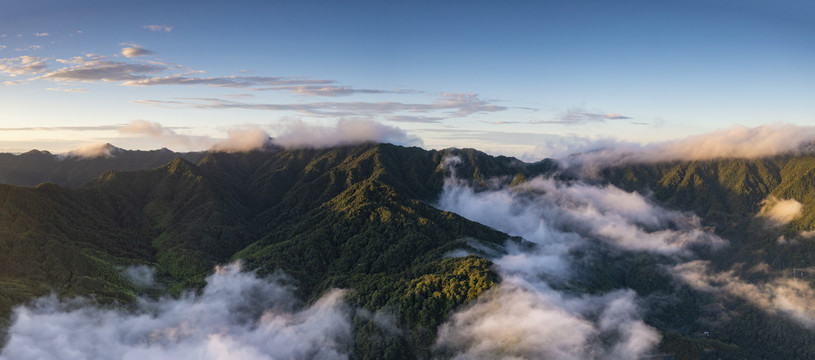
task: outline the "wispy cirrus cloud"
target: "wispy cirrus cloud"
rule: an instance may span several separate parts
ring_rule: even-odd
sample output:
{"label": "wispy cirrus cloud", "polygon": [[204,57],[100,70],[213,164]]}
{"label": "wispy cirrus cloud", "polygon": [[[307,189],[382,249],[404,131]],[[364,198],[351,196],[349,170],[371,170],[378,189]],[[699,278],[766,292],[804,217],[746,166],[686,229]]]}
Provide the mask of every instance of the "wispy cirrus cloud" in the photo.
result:
{"label": "wispy cirrus cloud", "polygon": [[[524,121],[502,120],[491,121],[488,123],[495,125],[527,124],[531,125],[538,124],[552,124],[573,125],[597,122],[604,122],[607,120],[629,120],[633,118],[616,113],[610,113],[599,111],[590,112],[580,107],[573,107],[553,119],[547,120]],[[520,108],[526,110],[535,111],[537,109],[524,108]]]}
{"label": "wispy cirrus cloud", "polygon": [[218,87],[246,88],[260,86],[312,85],[332,84],[336,81],[331,80],[311,79],[300,78],[282,77],[250,76],[231,76],[209,77],[192,77],[180,75],[169,75],[171,76],[153,77],[125,81],[122,85],[131,86],[179,85],[202,85]]}
{"label": "wispy cirrus cloud", "polygon": [[[414,119],[420,119],[411,114],[421,113],[425,115],[429,113],[437,112],[444,114],[446,118],[462,117],[477,113],[502,111],[508,108],[494,105],[488,101],[480,98],[477,94],[444,93],[432,103],[374,102],[322,102],[277,104],[261,103],[249,103],[213,98],[179,98],[172,100],[139,100],[134,102],[138,103],[165,107],[184,108],[213,109],[244,109],[278,111],[294,111],[313,116],[329,116],[333,117],[356,116],[414,116]],[[425,122],[431,122],[432,117],[424,117]],[[396,121],[411,119],[396,117]]]}
{"label": "wispy cirrus cloud", "polygon": [[117,130],[125,125],[100,125],[96,126],[66,126],[44,127],[8,127],[0,128],[0,131],[68,131],[96,131]]}
{"label": "wispy cirrus cloud", "polygon": [[[117,82],[125,86],[195,85],[230,88],[242,88],[253,91],[286,91],[298,95],[328,97],[350,96],[356,94],[415,94],[420,92],[414,90],[404,89],[385,90],[381,89],[360,89],[349,86],[334,85],[337,81],[328,79],[314,79],[303,77],[261,76],[220,76],[204,77],[190,75],[196,72],[180,65],[151,61],[138,60],[137,58],[155,53],[137,44],[129,43],[122,43],[123,47],[120,54],[130,60],[126,61],[111,60],[107,57],[93,54],[68,58],[60,58],[52,60],[65,66],[47,73],[49,58],[30,56],[22,56],[14,58],[0,59],[0,71],[13,76],[46,74],[26,80],[48,79],[57,81],[108,82]],[[471,101],[471,105],[478,106],[475,102]],[[454,99],[445,101],[458,101]]]}
{"label": "wispy cirrus cloud", "polygon": [[154,24],[152,25],[143,25],[142,28],[145,29],[156,32],[170,32],[172,31],[174,27],[173,26],[163,25],[158,25]]}
{"label": "wispy cirrus cloud", "polygon": [[569,109],[558,118],[558,119],[550,121],[540,121],[540,123],[550,123],[573,124],[577,124],[591,122],[602,122],[606,120],[623,120],[631,119],[633,118],[616,113],[592,112],[580,107],[575,107]]}
{"label": "wispy cirrus cloud", "polygon": [[45,89],[49,91],[64,92],[88,92],[88,90],[79,88],[70,88],[66,89],[58,88],[47,88]]}
{"label": "wispy cirrus cloud", "polygon": [[390,90],[368,89],[358,89],[348,86],[307,86],[301,85],[299,86],[286,86],[265,88],[253,89],[256,90],[286,90],[299,95],[322,96],[332,97],[353,95],[354,94],[412,94],[418,92],[414,90]]}
{"label": "wispy cirrus cloud", "polygon": [[417,116],[405,115],[395,115],[386,117],[386,121],[387,120],[395,122],[416,123],[438,123],[445,119],[442,117]]}
{"label": "wispy cirrus cloud", "polygon": [[43,75],[39,78],[63,81],[78,81],[85,82],[108,81],[131,81],[149,78],[151,74],[158,74],[168,69],[168,66],[164,65],[147,63],[134,63],[104,60],[94,60],[85,62],[80,65],[58,69]]}

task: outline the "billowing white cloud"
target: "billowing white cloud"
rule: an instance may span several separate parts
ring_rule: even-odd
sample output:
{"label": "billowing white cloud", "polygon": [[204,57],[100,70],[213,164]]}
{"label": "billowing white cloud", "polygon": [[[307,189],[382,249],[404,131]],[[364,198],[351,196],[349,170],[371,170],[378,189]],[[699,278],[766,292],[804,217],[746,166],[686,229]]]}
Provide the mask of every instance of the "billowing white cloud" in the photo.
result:
{"label": "billowing white cloud", "polygon": [[267,147],[271,144],[271,138],[267,132],[257,127],[250,127],[252,128],[233,129],[228,131],[228,138],[225,140],[215,144],[210,149],[210,151],[237,152],[247,152],[249,151],[263,149]]}
{"label": "billowing white cloud", "polygon": [[649,252],[666,256],[678,262],[693,255],[693,249],[699,246],[714,248],[725,246],[725,241],[702,229],[699,219],[690,214],[663,209],[637,193],[629,193],[610,185],[594,185],[579,180],[565,181],[545,177],[535,178],[511,187],[505,185],[508,179],[487,180],[493,188],[476,191],[467,182],[455,179],[455,166],[461,161],[455,157],[445,159],[443,166],[450,167],[452,175],[446,182],[437,206],[512,235],[521,237],[535,244],[533,248],[507,243],[506,254],[494,256],[492,260],[503,281],[496,289],[483,295],[472,305],[455,313],[440,329],[436,347],[441,354],[457,359],[502,358],[603,359],[635,359],[651,354],[661,338],[657,331],[643,322],[643,311],[633,290],[621,289],[600,295],[577,294],[558,290],[550,284],[568,283],[583,265],[572,250],[592,249],[603,243],[622,251]]}
{"label": "billowing white cloud", "polygon": [[121,150],[107,143],[97,143],[81,146],[76,149],[72,150],[65,154],[66,156],[71,157],[93,158],[100,157],[107,157],[107,158],[115,156],[115,154]]}
{"label": "billowing white cloud", "polygon": [[375,142],[390,143],[407,146],[421,146],[421,140],[417,137],[408,135],[405,131],[395,127],[384,125],[374,121],[366,120],[340,119],[334,127],[326,127],[311,125],[301,121],[291,121],[286,123],[278,136],[273,139],[274,144],[287,148],[320,148],[369,142]]}
{"label": "billowing white cloud", "polygon": [[152,137],[168,144],[184,146],[190,148],[206,148],[211,146],[216,142],[208,136],[197,136],[181,134],[172,129],[165,127],[159,123],[142,120],[136,120],[117,130],[122,134],[129,135],[136,135]]}
{"label": "billowing white cloud", "polygon": [[797,218],[802,214],[803,204],[794,199],[779,199],[774,196],[770,196],[762,202],[763,206],[757,216],[768,219],[774,225],[778,226],[786,224]]}
{"label": "billowing white cloud", "polygon": [[634,251],[645,251],[669,255],[688,255],[692,245],[724,246],[725,241],[701,229],[700,220],[693,215],[661,208],[637,193],[629,193],[611,185],[597,186],[577,181],[567,183],[556,179],[539,177],[530,180],[514,188],[504,188],[488,191],[478,191],[452,181],[446,186],[439,203],[440,208],[455,212],[470,219],[540,244],[562,255],[568,248],[579,244],[582,238],[600,240],[624,249]]}
{"label": "billowing white cloud", "polygon": [[588,358],[590,353],[589,344],[592,338],[597,336],[598,331],[591,322],[568,312],[547,295],[510,285],[503,285],[485,294],[473,305],[454,314],[449,322],[441,326],[438,333],[437,346],[441,352],[451,355],[453,359],[494,359],[517,358],[574,359]]}
{"label": "billowing white cloud", "polygon": [[[609,139],[585,140],[583,151],[570,155],[562,153],[553,155],[560,157],[565,166],[582,169],[587,173],[596,173],[600,168],[633,163],[648,163],[681,160],[707,160],[721,158],[757,158],[789,153],[807,153],[815,151],[815,127],[786,124],[774,124],[755,127],[738,126],[701,135],[693,136],[678,140],[643,145],[619,142]],[[574,151],[578,149],[570,148],[566,150]]]}
{"label": "billowing white cloud", "polygon": [[211,151],[234,152],[245,152],[267,148],[271,143],[271,139],[266,131],[256,126],[240,128],[235,128],[228,130],[226,139],[218,139],[208,136],[185,135],[178,132],[173,129],[165,127],[159,123],[142,120],[137,120],[117,129],[122,135],[134,135],[151,137],[170,145],[179,145],[194,149],[207,148]]}
{"label": "billowing white cloud", "polygon": [[347,359],[351,342],[351,311],[343,302],[343,291],[331,290],[311,306],[301,308],[289,289],[273,279],[260,279],[252,273],[244,273],[234,264],[220,268],[207,279],[207,285],[199,296],[188,293],[179,298],[141,299],[135,311],[94,306],[80,300],[61,302],[54,297],[43,298],[34,304],[15,309],[14,321],[8,332],[8,342],[0,355],[1,360],[120,359],[239,359],[243,360],[300,359]]}

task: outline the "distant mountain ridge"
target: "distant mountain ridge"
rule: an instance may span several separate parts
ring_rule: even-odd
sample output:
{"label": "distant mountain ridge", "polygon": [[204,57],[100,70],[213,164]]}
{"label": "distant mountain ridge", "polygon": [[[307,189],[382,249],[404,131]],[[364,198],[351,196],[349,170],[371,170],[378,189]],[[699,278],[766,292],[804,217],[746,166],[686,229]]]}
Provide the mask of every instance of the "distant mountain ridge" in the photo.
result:
{"label": "distant mountain ridge", "polygon": [[45,182],[49,182],[68,187],[79,187],[108,170],[129,170],[148,169],[160,166],[178,157],[184,158],[193,162],[197,162],[205,156],[205,152],[196,152],[178,153],[165,148],[158,150],[143,151],[137,150],[125,150],[106,143],[102,149],[95,149],[99,152],[91,156],[68,153],[64,154],[53,154],[47,151],[32,150],[18,155],[6,153],[0,153],[0,183],[25,186],[33,186]]}

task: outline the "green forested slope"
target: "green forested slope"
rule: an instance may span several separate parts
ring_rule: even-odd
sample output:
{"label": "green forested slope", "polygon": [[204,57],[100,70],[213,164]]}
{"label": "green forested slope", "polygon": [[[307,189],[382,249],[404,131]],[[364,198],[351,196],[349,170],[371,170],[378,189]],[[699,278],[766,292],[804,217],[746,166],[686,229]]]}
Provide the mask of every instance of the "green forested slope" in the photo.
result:
{"label": "green forested slope", "polygon": [[[354,357],[371,359],[428,358],[437,327],[451,312],[500,282],[489,261],[479,256],[444,258],[449,251],[468,247],[472,238],[487,244],[502,244],[509,236],[433,206],[451,169],[442,164],[449,155],[457,155],[456,177],[478,189],[487,190],[499,178],[502,185],[517,184],[540,174],[554,174],[557,169],[550,160],[527,165],[511,158],[489,156],[473,149],[433,151],[382,144],[366,144],[326,149],[279,150],[244,153],[206,153],[197,158],[175,158],[147,170],[101,172],[104,166],[86,168],[81,174],[99,170],[101,175],[77,189],[50,184],[27,187],[0,185],[0,313],[7,322],[12,306],[54,292],[64,297],[89,296],[102,303],[133,301],[138,291],[120,273],[122,265],[145,264],[156,268],[158,280],[173,294],[201,287],[214,265],[239,259],[263,275],[281,270],[290,276],[300,296],[311,302],[332,287],[350,289],[346,300],[356,308],[395,314],[400,331],[395,336],[363,316],[354,317]],[[815,239],[804,236],[815,228],[815,156],[785,156],[756,160],[733,159],[634,165],[605,169],[602,181],[651,196],[663,206],[698,213],[704,224],[729,241],[728,248],[697,254],[717,271],[729,273],[755,285],[789,277],[795,267],[799,278],[812,275]],[[577,249],[569,254],[579,262],[573,282],[555,285],[575,294],[598,294],[629,287],[650,306],[645,321],[664,335],[658,351],[683,359],[716,358],[803,359],[815,356],[811,332],[788,317],[771,315],[745,300],[733,297],[721,299],[672,279],[665,266],[675,260],[656,254],[624,251],[596,244],[592,249]],[[774,224],[757,215],[770,196],[780,199],[793,199],[802,204],[801,215],[786,224]],[[25,175],[36,185],[49,179],[46,172]],[[700,330],[710,330],[710,337],[699,335]]]}
{"label": "green forested slope", "polygon": [[467,247],[466,238],[501,244],[508,238],[505,234],[429,206],[441,190],[446,169],[440,165],[444,157],[455,152],[465,161],[463,178],[478,182],[490,177],[532,175],[551,169],[551,163],[527,165],[510,158],[494,158],[473,150],[451,150],[436,152],[386,145],[369,144],[328,149],[245,153],[241,154],[210,153],[197,164],[179,158],[155,169],[125,172],[108,171],[84,187],[74,190],[47,183],[33,188],[4,185],[0,188],[0,274],[0,312],[7,317],[11,306],[53,291],[63,296],[86,295],[101,301],[127,302],[134,297],[132,286],[118,273],[118,266],[139,263],[155,266],[160,280],[175,294],[190,288],[200,288],[214,265],[242,258],[248,267],[267,275],[281,269],[295,280],[300,295],[312,300],[331,287],[351,288],[353,304],[373,311],[383,309],[395,312],[409,334],[398,339],[386,337],[366,320],[357,320],[357,355],[362,358],[412,358],[428,352],[437,327],[452,309],[472,299],[498,281],[487,260],[476,257],[444,259],[445,252]]}
{"label": "green forested slope", "polygon": [[[731,242],[729,246],[705,257],[719,271],[732,271],[733,276],[750,284],[765,284],[793,277],[807,282],[810,287],[815,287],[815,275],[812,271],[815,264],[815,238],[806,232],[815,229],[815,155],[793,156],[789,155],[760,159],[726,159],[703,161],[631,165],[606,169],[603,174],[605,180],[627,190],[653,194],[654,198],[669,207],[693,212],[701,217],[703,223]],[[706,325],[718,340],[737,345],[738,350],[724,357],[719,350],[717,357],[763,359],[805,359],[815,357],[814,336],[811,330],[785,317],[769,315],[754,304],[730,297],[719,311],[712,313],[715,320]],[[678,358],[696,359],[703,358],[718,346],[684,338],[674,332],[663,340],[663,350],[682,354]],[[773,198],[785,200],[793,199],[802,205],[800,214],[787,223],[774,223],[759,215],[766,199]]]}

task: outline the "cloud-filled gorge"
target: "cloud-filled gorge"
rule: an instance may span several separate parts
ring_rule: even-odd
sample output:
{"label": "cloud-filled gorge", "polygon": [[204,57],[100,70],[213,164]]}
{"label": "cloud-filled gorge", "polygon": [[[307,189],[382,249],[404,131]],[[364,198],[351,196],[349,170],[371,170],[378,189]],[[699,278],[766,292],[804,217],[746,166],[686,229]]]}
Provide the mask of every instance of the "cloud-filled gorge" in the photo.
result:
{"label": "cloud-filled gorge", "polygon": [[[7,344],[0,355],[1,360],[84,359],[216,359],[258,360],[307,358],[320,359],[344,359],[348,357],[352,314],[343,301],[343,290],[331,290],[309,307],[301,307],[289,288],[275,278],[262,279],[250,272],[242,272],[239,263],[217,268],[215,273],[207,278],[207,285],[199,296],[188,293],[179,298],[141,299],[135,311],[113,308],[101,308],[81,300],[61,302],[54,297],[40,298],[35,304],[16,309]],[[137,275],[140,284],[151,284],[149,272],[138,269],[130,272]]]}
{"label": "cloud-filled gorge", "polygon": [[[493,258],[503,281],[496,289],[480,298],[474,305],[458,312],[440,329],[437,347],[457,359],[505,358],[586,359],[633,359],[653,352],[661,337],[655,329],[644,323],[644,302],[632,289],[622,288],[602,294],[588,294],[574,286],[565,286],[577,280],[586,264],[595,261],[605,252],[647,252],[678,262],[691,257],[695,247],[717,248],[726,245],[725,241],[702,229],[698,218],[684,213],[663,209],[636,193],[629,193],[612,186],[598,186],[579,181],[565,181],[539,177],[514,186],[505,186],[478,192],[464,182],[452,178],[447,181],[438,206],[534,243],[532,247],[507,242],[507,253]],[[458,159],[453,158],[446,162],[454,167]]]}

